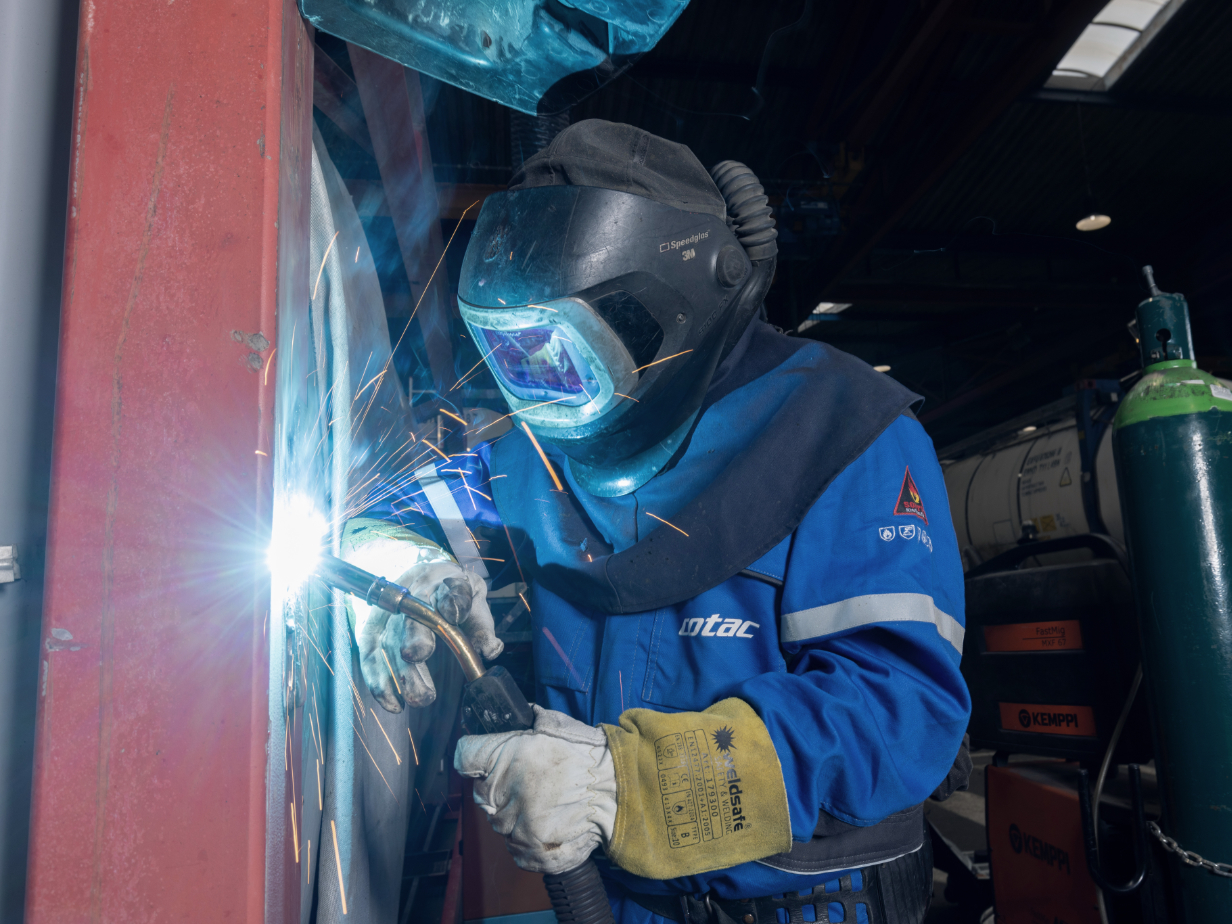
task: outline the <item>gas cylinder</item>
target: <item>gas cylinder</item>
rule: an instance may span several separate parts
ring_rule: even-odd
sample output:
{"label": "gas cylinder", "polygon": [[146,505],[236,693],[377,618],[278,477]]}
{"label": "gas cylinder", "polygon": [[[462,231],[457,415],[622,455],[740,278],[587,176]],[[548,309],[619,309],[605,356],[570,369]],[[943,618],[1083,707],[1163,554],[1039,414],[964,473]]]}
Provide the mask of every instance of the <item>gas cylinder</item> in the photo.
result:
{"label": "gas cylinder", "polygon": [[[1142,644],[1144,683],[1149,702],[1162,804],[1161,830],[1182,848],[1218,863],[1232,863],[1232,391],[1195,365],[1187,302],[1182,295],[1161,293],[1148,266],[1144,269],[1152,295],[1138,306],[1135,324],[1144,374],[1121,403],[1113,423],[1113,447]],[[1185,865],[1173,854],[1171,861],[1180,921],[1195,924],[1232,919],[1232,881],[1199,866]]]}

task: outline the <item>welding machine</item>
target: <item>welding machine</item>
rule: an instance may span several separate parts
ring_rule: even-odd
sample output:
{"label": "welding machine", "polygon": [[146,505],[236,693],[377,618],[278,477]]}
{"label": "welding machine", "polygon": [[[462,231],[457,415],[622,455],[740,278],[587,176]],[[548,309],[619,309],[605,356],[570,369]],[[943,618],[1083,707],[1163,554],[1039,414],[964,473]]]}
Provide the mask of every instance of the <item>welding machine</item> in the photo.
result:
{"label": "welding machine", "polygon": [[[1133,879],[1135,862],[1152,863],[1144,838],[1135,829],[1134,801],[1127,791],[1128,776],[1114,772],[1121,764],[1149,762],[1153,751],[1145,698],[1133,697],[1140,655],[1132,592],[1124,550],[1108,536],[1088,534],[1047,541],[1027,541],[967,572],[967,633],[962,670],[972,693],[971,746],[997,752],[985,775],[987,837],[997,921],[1006,924],[1101,924],[1097,881],[1103,881],[1109,922],[1163,922],[1154,907],[1167,901],[1159,895],[1162,876],[1125,896],[1116,895],[1111,879]],[[1093,877],[1086,849],[1080,796],[1087,786],[1085,770],[1096,771],[1104,764],[1114,769],[1101,795],[1098,821],[1102,864]],[[1149,819],[1159,817],[1154,774],[1148,766],[1139,803]]]}

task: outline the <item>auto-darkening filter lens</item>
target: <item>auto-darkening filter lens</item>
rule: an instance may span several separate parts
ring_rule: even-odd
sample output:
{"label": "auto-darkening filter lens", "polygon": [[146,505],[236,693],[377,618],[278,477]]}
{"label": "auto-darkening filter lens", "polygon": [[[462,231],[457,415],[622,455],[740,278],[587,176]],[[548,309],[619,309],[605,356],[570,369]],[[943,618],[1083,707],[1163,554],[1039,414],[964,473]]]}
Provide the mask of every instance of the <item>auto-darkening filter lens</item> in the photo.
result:
{"label": "auto-darkening filter lens", "polygon": [[566,406],[578,406],[598,396],[599,385],[595,373],[565,331],[559,327],[549,326],[510,331],[501,331],[485,328],[479,329],[487,344],[489,365],[509,392],[522,400],[555,401]]}

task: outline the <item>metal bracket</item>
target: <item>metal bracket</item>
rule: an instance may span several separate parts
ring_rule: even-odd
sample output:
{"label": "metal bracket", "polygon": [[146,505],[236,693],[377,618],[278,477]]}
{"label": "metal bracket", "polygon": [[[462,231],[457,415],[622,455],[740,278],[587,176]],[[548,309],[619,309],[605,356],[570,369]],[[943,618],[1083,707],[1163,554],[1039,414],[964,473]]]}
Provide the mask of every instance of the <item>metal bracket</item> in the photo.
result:
{"label": "metal bracket", "polygon": [[0,545],[0,584],[15,582],[22,578],[20,566],[18,559],[18,545]]}

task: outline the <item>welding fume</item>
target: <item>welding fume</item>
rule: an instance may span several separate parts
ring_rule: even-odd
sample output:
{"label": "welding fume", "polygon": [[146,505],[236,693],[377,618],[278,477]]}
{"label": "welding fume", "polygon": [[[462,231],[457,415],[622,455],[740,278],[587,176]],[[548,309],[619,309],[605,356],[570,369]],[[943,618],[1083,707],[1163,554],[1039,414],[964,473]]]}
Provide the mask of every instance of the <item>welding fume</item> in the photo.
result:
{"label": "welding fume", "polygon": [[[818,342],[789,337],[763,320],[762,301],[775,272],[776,233],[763,187],[747,166],[728,160],[708,171],[688,148],[627,125],[589,119],[566,128],[484,203],[462,265],[458,308],[508,404],[514,427],[447,460],[442,456],[370,491],[375,500],[347,522],[339,552],[351,566],[390,579],[461,631],[471,649],[490,660],[501,652],[488,604],[483,560],[516,562],[528,583],[535,661],[534,726],[461,738],[451,759],[521,868],[545,874],[579,903],[577,920],[773,922],[817,901],[843,905],[847,921],[920,922],[932,890],[932,861],[920,803],[964,787],[970,764],[962,741],[971,705],[958,667],[964,631],[962,570],[940,469],[931,443],[911,411],[921,398],[855,358]],[[436,696],[428,663],[436,638],[423,622],[380,606],[351,600],[362,675],[373,697],[390,713],[425,706]]]}

